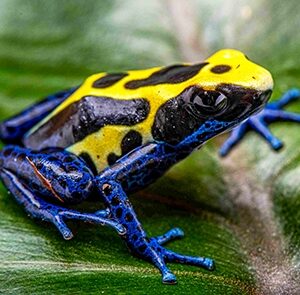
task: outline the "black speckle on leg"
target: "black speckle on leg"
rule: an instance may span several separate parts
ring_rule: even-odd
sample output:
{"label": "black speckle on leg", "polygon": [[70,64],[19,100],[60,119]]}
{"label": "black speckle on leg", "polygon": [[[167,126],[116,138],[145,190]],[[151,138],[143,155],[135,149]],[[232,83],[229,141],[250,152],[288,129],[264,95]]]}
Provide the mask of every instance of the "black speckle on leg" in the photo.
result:
{"label": "black speckle on leg", "polygon": [[122,217],[123,212],[122,208],[118,207],[120,208],[117,208],[116,212],[116,216],[118,219]]}
{"label": "black speckle on leg", "polygon": [[119,200],[118,196],[114,196],[112,199],[111,204],[113,206],[118,206],[120,203],[120,198]]}
{"label": "black speckle on leg", "polygon": [[12,148],[7,148],[5,149],[4,150],[3,155],[6,157],[10,156],[12,152]]}
{"label": "black speckle on leg", "polygon": [[133,215],[131,213],[127,213],[125,217],[125,219],[127,222],[131,222],[133,219]]}
{"label": "black speckle on leg", "polygon": [[144,253],[147,247],[144,243],[143,245],[139,246],[138,249],[139,252]]}

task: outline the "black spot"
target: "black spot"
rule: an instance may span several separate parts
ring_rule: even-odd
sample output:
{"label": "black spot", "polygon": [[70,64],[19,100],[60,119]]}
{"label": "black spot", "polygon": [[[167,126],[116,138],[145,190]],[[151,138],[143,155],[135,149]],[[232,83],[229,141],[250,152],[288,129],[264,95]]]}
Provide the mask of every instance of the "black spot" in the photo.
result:
{"label": "black spot", "polygon": [[59,179],[59,181],[58,181],[60,186],[63,188],[66,188],[67,186],[66,180],[64,179]]}
{"label": "black spot", "polygon": [[24,139],[25,146],[36,150],[40,150],[52,146],[54,142],[57,148],[65,148],[80,141],[90,134],[99,131],[103,126],[114,125],[132,126],[145,120],[149,114],[150,108],[149,102],[145,99],[141,98],[133,99],[115,99],[108,97],[86,96],[71,104],[57,114],[52,117],[37,130]]}
{"label": "black spot", "polygon": [[201,64],[189,65],[175,65],[163,68],[160,70],[151,74],[148,78],[144,79],[134,80],[130,81],[125,84],[125,88],[130,89],[136,89],[140,87],[150,86],[154,85],[163,84],[174,84],[183,82],[190,79],[199,73],[202,68],[209,63],[199,63]]}
{"label": "black spot", "polygon": [[135,241],[139,238],[138,237],[135,233],[132,237],[132,240]]}
{"label": "black spot", "polygon": [[131,213],[127,213],[125,217],[125,218],[127,222],[131,222],[133,219],[133,215]]}
{"label": "black spot", "polygon": [[12,152],[12,148],[7,148],[5,149],[4,150],[3,155],[6,157],[10,156]]}
{"label": "black spot", "polygon": [[93,83],[93,87],[96,88],[105,88],[111,86],[119,81],[128,75],[128,73],[111,73],[113,74],[108,74],[103,77],[100,78]]}
{"label": "black spot", "polygon": [[139,132],[132,130],[126,134],[122,140],[121,145],[121,155],[119,156],[114,153],[110,153],[107,158],[107,161],[109,165],[113,165],[118,159],[127,154],[134,149],[142,145],[142,137]]}
{"label": "black spot", "polygon": [[144,244],[138,247],[138,251],[142,253],[146,250],[147,246]]}
{"label": "black spot", "polygon": [[17,156],[17,160],[22,161],[26,158],[26,154],[25,153],[21,153]]}
{"label": "black spot", "polygon": [[78,168],[74,166],[70,165],[66,167],[68,172],[73,172],[78,171]]}
{"label": "black spot", "polygon": [[122,155],[124,155],[128,153],[132,150],[142,145],[142,137],[140,133],[136,131],[132,130],[126,134],[122,140],[121,145]]}
{"label": "black spot", "polygon": [[243,56],[248,60],[250,60],[248,56],[246,55]]}
{"label": "black spot", "polygon": [[252,75],[252,79],[256,80],[257,79],[253,76]]}
{"label": "black spot", "polygon": [[113,165],[120,157],[118,156],[114,153],[110,153],[107,157],[107,161],[109,165]]}
{"label": "black spot", "polygon": [[57,161],[57,158],[53,156],[49,156],[48,158],[47,156],[47,160],[50,162],[54,162]]}
{"label": "black spot", "polygon": [[64,162],[67,162],[68,163],[73,161],[75,159],[73,157],[69,156],[68,156],[64,158]]}
{"label": "black spot", "polygon": [[120,204],[120,199],[116,196],[113,197],[111,202],[112,206],[116,206]]}
{"label": "black spot", "polygon": [[240,66],[240,63],[236,68],[237,70]]}
{"label": "black spot", "polygon": [[116,216],[117,218],[121,218],[121,217],[123,213],[123,212],[122,208],[118,207],[120,208],[117,208],[116,212]]}
{"label": "black spot", "polygon": [[83,159],[87,165],[91,170],[93,174],[93,175],[97,175],[98,174],[97,169],[93,161],[90,156],[87,152],[84,152],[80,154],[79,157]]}
{"label": "black spot", "polygon": [[215,73],[216,74],[221,74],[227,72],[231,69],[231,66],[227,65],[216,65],[218,66],[214,66],[211,70],[211,72]]}
{"label": "black spot", "polygon": [[38,161],[40,162],[35,163],[35,167],[39,170],[40,170],[44,167],[43,166],[42,162]]}

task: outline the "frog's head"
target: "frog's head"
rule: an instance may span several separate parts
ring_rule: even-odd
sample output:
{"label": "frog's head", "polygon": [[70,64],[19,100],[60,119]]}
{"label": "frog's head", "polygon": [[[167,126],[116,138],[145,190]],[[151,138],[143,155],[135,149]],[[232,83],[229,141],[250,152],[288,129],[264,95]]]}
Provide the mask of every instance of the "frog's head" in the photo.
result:
{"label": "frog's head", "polygon": [[[166,140],[171,143],[177,143],[196,131],[198,134],[202,132],[203,136],[198,136],[200,144],[210,138],[235,126],[263,108],[270,97],[272,92],[273,84],[272,76],[267,70],[252,62],[242,53],[236,50],[228,49],[219,51],[207,59],[200,71],[189,82],[188,86],[174,101],[169,101],[167,106],[160,111],[157,122],[165,122],[165,124],[157,124],[160,128],[156,128],[157,134],[157,138]],[[168,131],[168,126],[173,128]]]}
{"label": "frog's head", "polygon": [[194,87],[190,87],[190,94],[187,93],[186,98],[193,105],[192,109],[202,117],[209,117],[225,121],[241,121],[262,109],[270,97],[272,92],[273,84],[273,80],[271,74],[265,69],[249,60],[244,54],[239,51],[231,49],[225,49],[219,51],[206,60],[207,64],[199,73],[195,79],[199,78],[199,82],[195,81]]}

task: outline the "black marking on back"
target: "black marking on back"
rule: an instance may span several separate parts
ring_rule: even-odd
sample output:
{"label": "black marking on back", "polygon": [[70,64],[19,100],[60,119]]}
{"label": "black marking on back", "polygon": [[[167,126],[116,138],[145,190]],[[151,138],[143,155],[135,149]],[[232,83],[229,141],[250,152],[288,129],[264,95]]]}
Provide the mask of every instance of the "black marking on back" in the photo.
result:
{"label": "black marking on back", "polygon": [[127,154],[134,149],[142,145],[142,137],[140,133],[134,130],[130,130],[124,137],[122,140],[121,145],[121,152],[122,150],[121,156],[119,156],[114,153],[110,153],[107,158],[108,163],[109,165],[113,165],[118,159]]}
{"label": "black marking on back", "polygon": [[87,165],[91,170],[95,177],[98,174],[97,169],[94,162],[93,161],[90,156],[89,153],[85,152],[83,152],[78,156],[81,158],[85,161]]}
{"label": "black marking on back", "polygon": [[144,79],[134,80],[130,81],[125,84],[125,88],[130,89],[136,89],[140,87],[150,86],[154,85],[163,84],[174,84],[183,82],[193,77],[198,74],[201,69],[208,64],[207,62],[193,65],[175,65],[163,68],[160,70],[151,74],[148,78]]}
{"label": "black marking on back", "polygon": [[222,74],[229,71],[231,68],[231,66],[227,65],[218,65],[214,66],[211,70],[211,72],[212,72],[216,74]]}
{"label": "black marking on back", "polygon": [[132,126],[145,120],[149,114],[150,108],[149,102],[145,99],[135,99],[129,100],[115,99],[107,97],[85,96],[80,100],[73,103],[51,118],[35,131],[24,139],[24,146],[34,149],[40,149],[50,147],[58,147],[65,148],[77,142],[81,141],[84,137],[97,131],[106,125],[121,125]]}
{"label": "black marking on back", "polygon": [[183,140],[186,137],[191,134],[199,128],[204,121],[196,117],[188,108],[193,106],[188,102],[191,95],[190,90],[196,87],[191,87],[185,90],[180,94],[167,102],[161,106],[157,112],[152,129],[152,134],[154,139],[159,141],[163,141],[172,144],[176,144]]}
{"label": "black marking on back", "polygon": [[104,88],[109,87],[113,85],[128,75],[128,73],[110,73],[112,74],[108,74],[103,77],[100,78],[95,81],[94,82],[92,86],[95,88]]}

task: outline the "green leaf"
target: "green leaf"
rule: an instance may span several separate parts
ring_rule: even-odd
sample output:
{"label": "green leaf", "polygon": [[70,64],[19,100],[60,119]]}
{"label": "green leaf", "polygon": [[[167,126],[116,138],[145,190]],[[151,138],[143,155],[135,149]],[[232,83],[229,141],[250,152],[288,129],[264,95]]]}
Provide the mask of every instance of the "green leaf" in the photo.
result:
{"label": "green leaf", "polygon": [[[76,235],[72,241],[64,241],[53,226],[44,222],[31,219],[0,183],[0,294],[171,294],[175,293],[206,294],[297,294],[299,287],[300,212],[299,125],[292,123],[277,123],[270,129],[286,143],[285,150],[275,154],[257,135],[249,134],[241,145],[224,160],[219,159],[217,154],[222,138],[212,141],[173,168],[152,186],[130,197],[141,221],[149,236],[159,235],[173,227],[181,227],[185,233],[185,239],[170,243],[169,248],[181,253],[211,257],[216,261],[216,270],[211,272],[190,266],[174,264],[169,266],[177,275],[179,283],[175,286],[162,286],[159,272],[150,264],[132,256],[114,231],[104,227],[74,222],[69,224]],[[219,0],[159,1],[116,1],[75,0],[69,1],[1,0],[0,8],[0,119],[7,118],[47,94],[79,84],[91,73],[103,71],[117,71],[162,65],[183,61],[201,60],[220,47],[232,47],[241,49],[252,59],[262,64],[272,71],[276,83],[275,96],[279,96],[289,88],[299,86],[299,62],[300,36],[296,29],[300,25],[297,11],[298,1],[283,2],[278,0],[252,1]],[[94,210],[104,207],[96,202],[87,202],[80,206],[81,210]],[[288,109],[300,112],[300,102]]]}

